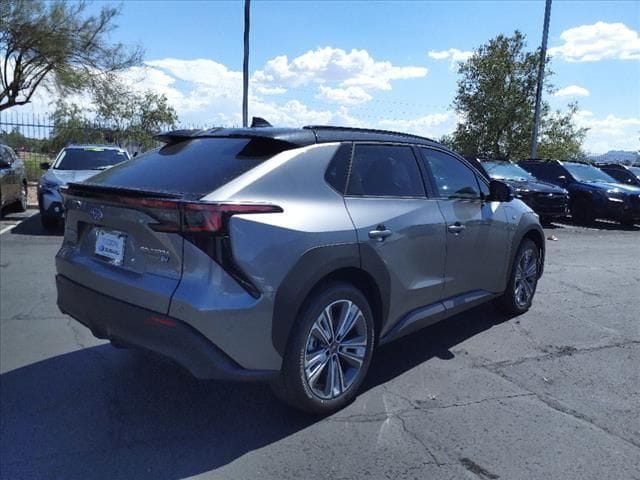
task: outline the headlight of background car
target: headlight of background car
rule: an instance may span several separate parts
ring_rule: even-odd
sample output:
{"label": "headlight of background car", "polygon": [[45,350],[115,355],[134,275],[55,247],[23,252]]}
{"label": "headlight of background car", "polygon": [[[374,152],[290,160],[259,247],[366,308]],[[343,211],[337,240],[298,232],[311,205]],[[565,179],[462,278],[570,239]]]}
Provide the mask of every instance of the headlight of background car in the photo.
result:
{"label": "headlight of background car", "polygon": [[516,189],[514,192],[516,198],[522,198],[528,196],[530,192],[530,190],[526,189]]}

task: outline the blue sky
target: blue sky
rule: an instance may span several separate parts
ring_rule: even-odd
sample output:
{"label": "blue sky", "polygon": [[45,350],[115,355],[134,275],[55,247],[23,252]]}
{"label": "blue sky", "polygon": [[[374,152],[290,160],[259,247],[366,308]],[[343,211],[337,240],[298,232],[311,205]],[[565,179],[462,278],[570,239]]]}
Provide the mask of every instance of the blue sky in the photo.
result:
{"label": "blue sky", "polygon": [[[263,116],[276,124],[336,123],[403,130],[436,137],[453,130],[458,119],[450,107],[456,89],[457,61],[498,33],[511,34],[516,28],[526,34],[531,50],[540,44],[544,9],[544,0],[526,1],[395,2],[335,1],[252,1],[250,114]],[[233,1],[124,1],[118,29],[113,32],[112,40],[143,45],[147,68],[127,72],[133,88],[149,88],[167,95],[184,123],[201,126],[240,124],[243,2]],[[564,108],[571,99],[580,101],[579,124],[591,127],[585,147],[596,154],[609,149],[640,149],[640,2],[630,0],[615,2],[553,0],[549,40],[554,76],[550,79],[562,96],[546,96],[554,108]]]}

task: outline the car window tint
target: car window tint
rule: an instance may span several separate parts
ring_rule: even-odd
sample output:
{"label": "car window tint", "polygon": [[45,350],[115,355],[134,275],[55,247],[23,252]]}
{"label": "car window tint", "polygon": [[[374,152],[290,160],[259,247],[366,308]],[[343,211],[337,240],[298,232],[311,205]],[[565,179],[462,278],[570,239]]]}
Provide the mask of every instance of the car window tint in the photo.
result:
{"label": "car window tint", "polygon": [[354,155],[347,192],[348,195],[360,196],[405,197],[425,197],[425,192],[422,177],[411,147],[407,146],[383,145],[356,145]]}
{"label": "car window tint", "polygon": [[173,144],[167,144],[161,148],[148,151],[128,161],[119,164],[91,178],[91,183],[115,187],[182,194],[192,197],[200,197],[213,191],[255,167],[274,155],[292,147],[289,143],[274,140],[255,138],[196,138]]}
{"label": "car window tint", "polygon": [[427,167],[431,172],[434,180],[438,196],[446,198],[463,198],[476,199],[480,198],[480,192],[478,183],[474,172],[455,157],[440,151],[422,148],[425,163]]}
{"label": "car window tint", "polygon": [[348,172],[349,164],[351,159],[352,145],[351,143],[343,143],[338,149],[330,163],[325,175],[325,179],[334,189],[342,194],[345,194]]}

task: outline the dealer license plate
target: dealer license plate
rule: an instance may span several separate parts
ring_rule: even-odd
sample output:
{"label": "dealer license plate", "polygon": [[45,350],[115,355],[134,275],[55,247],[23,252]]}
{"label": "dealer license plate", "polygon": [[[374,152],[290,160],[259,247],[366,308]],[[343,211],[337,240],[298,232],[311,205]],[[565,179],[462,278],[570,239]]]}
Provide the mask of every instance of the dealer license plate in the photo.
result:
{"label": "dealer license plate", "polygon": [[124,257],[125,249],[126,234],[121,232],[102,230],[104,229],[97,229],[96,234],[95,254],[99,256],[107,259],[112,263],[116,265],[122,265]]}

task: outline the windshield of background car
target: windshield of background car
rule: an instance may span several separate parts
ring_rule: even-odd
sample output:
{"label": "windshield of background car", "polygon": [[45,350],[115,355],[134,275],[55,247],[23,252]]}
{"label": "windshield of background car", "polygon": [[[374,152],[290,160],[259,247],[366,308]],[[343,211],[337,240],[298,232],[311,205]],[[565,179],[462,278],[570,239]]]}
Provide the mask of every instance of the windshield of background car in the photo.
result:
{"label": "windshield of background car", "polygon": [[54,168],[61,170],[98,170],[118,164],[128,159],[128,155],[123,151],[110,149],[92,148],[69,148],[63,150],[60,155]]}
{"label": "windshield of background car", "polygon": [[120,188],[172,193],[198,197],[208,194],[280,152],[292,148],[291,144],[271,139],[259,138],[209,138],[205,137],[182,141],[149,151],[126,162],[104,171],[91,178],[91,184]]}
{"label": "windshield of background car", "polygon": [[594,167],[588,164],[568,163],[564,163],[564,166],[577,181],[603,183],[619,183],[614,178]]}
{"label": "windshield of background car", "polygon": [[627,168],[639,179],[640,179],[640,167],[632,166],[631,166]]}
{"label": "windshield of background car", "polygon": [[517,165],[511,163],[495,162],[483,162],[482,165],[492,179],[522,180],[534,180],[535,178],[527,171]]}

